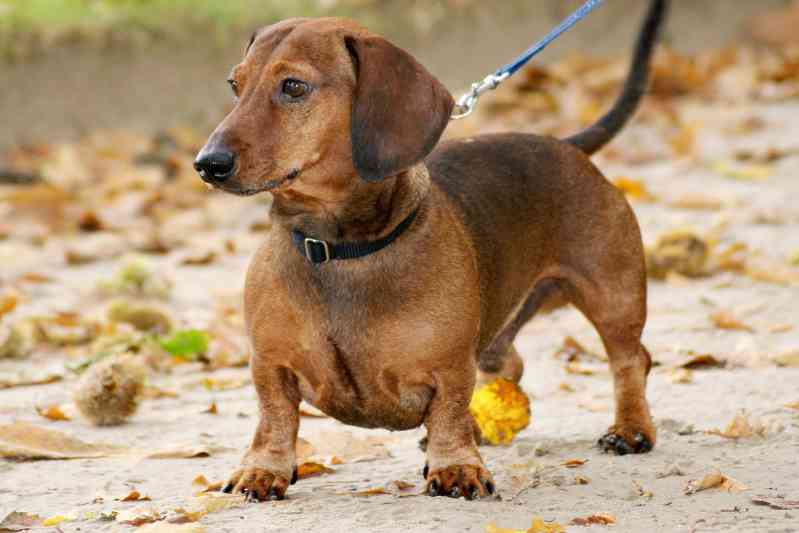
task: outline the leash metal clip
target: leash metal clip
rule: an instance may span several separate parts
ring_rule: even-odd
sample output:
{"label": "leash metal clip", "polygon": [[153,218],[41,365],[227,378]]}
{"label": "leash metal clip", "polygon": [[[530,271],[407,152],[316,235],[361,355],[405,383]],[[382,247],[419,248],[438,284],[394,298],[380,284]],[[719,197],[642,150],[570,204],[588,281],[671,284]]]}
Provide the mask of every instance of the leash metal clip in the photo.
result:
{"label": "leash metal clip", "polygon": [[460,97],[457,102],[454,110],[451,119],[455,120],[464,118],[468,116],[473,112],[480,97],[484,93],[490,90],[494,90],[511,75],[508,72],[500,75],[496,74],[491,74],[487,76],[481,81],[472,84],[471,90]]}

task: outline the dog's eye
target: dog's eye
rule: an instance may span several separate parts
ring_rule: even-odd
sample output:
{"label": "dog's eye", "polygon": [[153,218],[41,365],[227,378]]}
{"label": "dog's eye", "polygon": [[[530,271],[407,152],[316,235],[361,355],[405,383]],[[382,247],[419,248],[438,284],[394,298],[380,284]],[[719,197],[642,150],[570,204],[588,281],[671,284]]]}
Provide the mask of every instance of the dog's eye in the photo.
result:
{"label": "dog's eye", "polygon": [[231,88],[232,92],[233,91],[234,95],[238,96],[239,88],[238,82],[236,80],[232,79],[228,79],[227,82]]}
{"label": "dog's eye", "polygon": [[297,99],[306,95],[309,90],[308,84],[299,80],[293,79],[287,79],[283,81],[282,88],[282,93],[293,99]]}

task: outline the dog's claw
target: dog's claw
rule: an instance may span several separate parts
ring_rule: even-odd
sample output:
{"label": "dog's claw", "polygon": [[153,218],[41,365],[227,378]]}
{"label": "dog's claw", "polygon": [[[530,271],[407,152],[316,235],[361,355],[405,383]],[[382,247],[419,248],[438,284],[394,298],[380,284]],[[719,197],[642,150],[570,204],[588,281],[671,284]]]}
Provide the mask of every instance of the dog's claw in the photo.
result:
{"label": "dog's claw", "polygon": [[263,469],[255,467],[246,467],[235,472],[225,486],[222,492],[229,493],[239,493],[245,496],[245,502],[258,502],[284,499],[289,483],[288,479]]}
{"label": "dog's claw", "polygon": [[598,444],[605,453],[612,452],[619,455],[646,453],[652,450],[653,446],[651,441],[644,435],[640,432],[635,434],[632,443],[628,443],[624,438],[617,434],[611,432],[599,439]]}
{"label": "dog's claw", "polygon": [[472,465],[454,465],[444,469],[435,470],[425,469],[427,484],[426,493],[431,496],[445,495],[452,498],[463,498],[467,500],[472,500],[487,497],[494,494],[495,487],[490,475],[482,466]]}

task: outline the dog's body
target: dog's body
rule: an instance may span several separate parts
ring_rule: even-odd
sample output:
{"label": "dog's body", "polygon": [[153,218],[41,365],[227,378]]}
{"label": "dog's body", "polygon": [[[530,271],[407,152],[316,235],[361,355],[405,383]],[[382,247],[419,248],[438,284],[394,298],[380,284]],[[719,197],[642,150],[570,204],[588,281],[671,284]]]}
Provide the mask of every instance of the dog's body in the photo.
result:
{"label": "dog's body", "polygon": [[[522,366],[511,344],[519,328],[548,296],[556,292],[577,306],[598,329],[609,355],[616,393],[616,423],[602,441],[604,447],[621,453],[649,451],[656,440],[644,392],[651,359],[639,341],[646,317],[646,280],[640,231],[624,196],[604,179],[587,157],[620,130],[643,93],[647,64],[666,2],[654,0],[625,92],[616,107],[599,124],[565,142],[531,135],[505,134],[450,141],[430,152],[445,126],[453,105],[448,93],[411,58],[354,25],[336,20],[286,21],[255,37],[247,55],[257,57],[237,67],[235,87],[242,91],[240,103],[212,137],[203,153],[233,149],[223,176],[214,160],[198,165],[207,180],[234,193],[272,190],[274,227],[251,263],[245,290],[245,313],[253,349],[252,370],[262,414],[251,449],[227,487],[259,500],[283,497],[296,467],[295,447],[301,398],[344,423],[401,430],[427,425],[428,492],[471,498],[493,492],[493,484],[476,447],[468,405],[478,370],[519,380]],[[293,231],[331,242],[372,241],[387,235],[414,212],[412,224],[389,247],[361,258],[314,265],[294,248]],[[280,170],[253,145],[260,140],[235,129],[243,123],[253,130],[255,105],[267,98],[271,122],[283,129],[302,119],[318,129],[313,146],[287,147],[282,139],[266,142],[271,156],[283,158],[289,166]],[[302,111],[311,105],[311,91],[339,103],[342,91],[352,90],[351,112],[331,107],[324,121]],[[302,92],[291,77],[271,86],[267,74],[290,67],[311,78]],[[327,143],[326,136],[342,130],[352,131],[350,142]],[[335,74],[328,83],[317,72],[326,68]],[[350,53],[351,68],[339,59],[342,49]],[[384,106],[393,105],[399,117],[388,116]],[[296,65],[298,55],[315,67]],[[417,95],[410,102],[402,91]]]}

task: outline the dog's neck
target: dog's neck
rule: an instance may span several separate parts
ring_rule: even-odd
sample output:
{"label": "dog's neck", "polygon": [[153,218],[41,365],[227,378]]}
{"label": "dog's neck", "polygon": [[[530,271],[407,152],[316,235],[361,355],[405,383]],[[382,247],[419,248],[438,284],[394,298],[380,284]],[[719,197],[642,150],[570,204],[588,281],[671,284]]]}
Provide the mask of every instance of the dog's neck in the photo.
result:
{"label": "dog's neck", "polygon": [[408,170],[375,183],[368,183],[359,179],[355,181],[356,185],[343,201],[332,203],[324,203],[302,195],[287,193],[275,194],[271,213],[274,223],[288,231],[297,230],[310,237],[331,242],[359,242],[376,240],[388,234],[421,205],[430,187],[429,173],[425,165],[421,163]]}

